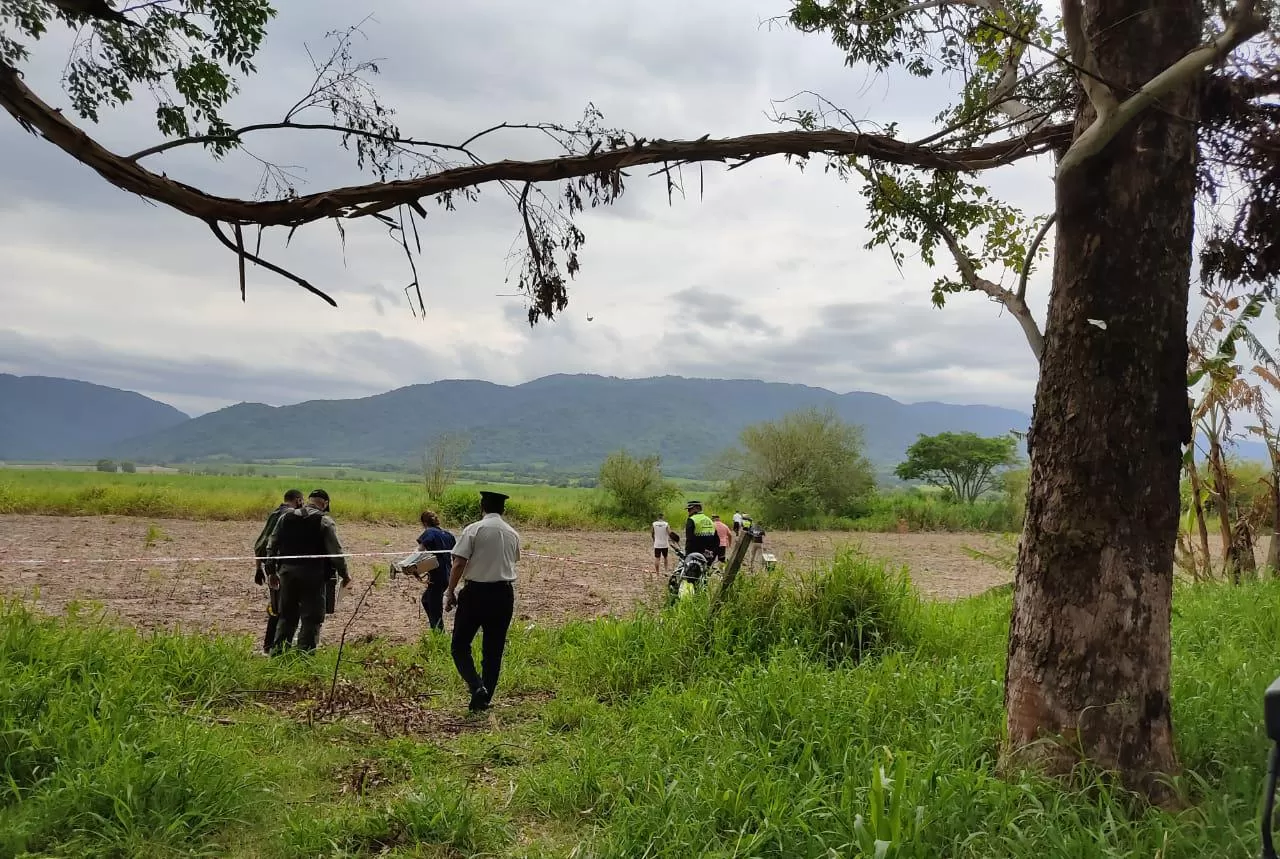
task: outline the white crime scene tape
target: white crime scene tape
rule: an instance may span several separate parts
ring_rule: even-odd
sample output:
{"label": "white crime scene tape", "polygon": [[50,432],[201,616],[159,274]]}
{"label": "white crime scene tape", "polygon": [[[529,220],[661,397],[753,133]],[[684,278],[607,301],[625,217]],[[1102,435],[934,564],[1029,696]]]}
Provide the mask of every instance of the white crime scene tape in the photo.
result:
{"label": "white crime scene tape", "polygon": [[262,556],[145,557],[127,558],[44,558],[8,559],[0,556],[0,564],[21,565],[66,564],[160,563],[176,563],[285,560],[324,559],[343,557],[402,557],[414,554],[447,554],[452,550],[430,550],[422,552],[406,552],[402,550],[394,552],[377,552]]}
{"label": "white crime scene tape", "polygon": [[[121,564],[159,564],[297,560],[374,557],[408,557],[427,554],[452,554],[450,549],[440,550],[424,550],[407,553],[403,550],[394,552],[374,552],[264,556],[139,557],[127,558],[33,558],[11,559],[0,556],[0,566],[82,565]],[[609,568],[634,572],[644,572],[637,567],[524,551],[521,556],[603,568]]]}

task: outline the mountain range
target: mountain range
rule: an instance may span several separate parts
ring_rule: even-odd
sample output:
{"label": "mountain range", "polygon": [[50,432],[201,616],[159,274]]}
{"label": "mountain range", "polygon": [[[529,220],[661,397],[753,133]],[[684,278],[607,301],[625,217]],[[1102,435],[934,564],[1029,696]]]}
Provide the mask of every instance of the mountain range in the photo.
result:
{"label": "mountain range", "polygon": [[671,474],[696,474],[709,457],[733,444],[743,426],[807,407],[831,408],[844,419],[864,426],[868,457],[878,464],[894,464],[919,433],[969,429],[989,436],[1027,427],[1028,414],[1003,408],[932,403],[904,404],[878,394],[858,392],[840,395],[824,389],[793,384],[663,377],[631,380],[590,375],[554,375],[511,387],[482,381],[454,380],[415,385],[360,399],[312,401],[278,407],[243,402],[190,420],[176,409],[134,393],[78,382],[37,377],[2,377],[0,412],[6,415],[0,435],[0,459],[35,459],[115,457],[144,462],[189,462],[217,458],[241,461],[303,458],[331,464],[406,465],[420,458],[430,440],[446,432],[465,432],[471,439],[466,464],[477,467],[536,466],[564,472],[592,472],[609,452],[624,447],[636,453],[659,453]]}
{"label": "mountain range", "polygon": [[0,459],[46,460],[96,458],[118,442],[171,428],[189,421],[189,416],[173,407],[133,392],[68,379],[0,374]]}
{"label": "mountain range", "polygon": [[193,462],[217,458],[237,461],[305,459],[324,464],[416,466],[429,442],[444,432],[465,432],[472,441],[464,463],[473,468],[536,468],[580,474],[593,472],[607,454],[622,447],[636,454],[660,453],[666,470],[673,475],[698,476],[709,458],[735,443],[742,427],[807,407],[829,408],[846,421],[863,426],[868,457],[881,469],[892,468],[919,434],[969,430],[986,436],[1026,430],[1031,417],[1022,411],[983,405],[957,405],[934,402],[905,404],[879,394],[859,392],[843,394],[796,384],[663,377],[628,379],[590,375],[553,375],[512,387],[465,379],[409,386],[367,398],[311,401],[285,406],[243,403],[190,419],[174,408],[134,393],[68,380],[0,375],[0,458],[36,460],[108,457],[155,463]]}

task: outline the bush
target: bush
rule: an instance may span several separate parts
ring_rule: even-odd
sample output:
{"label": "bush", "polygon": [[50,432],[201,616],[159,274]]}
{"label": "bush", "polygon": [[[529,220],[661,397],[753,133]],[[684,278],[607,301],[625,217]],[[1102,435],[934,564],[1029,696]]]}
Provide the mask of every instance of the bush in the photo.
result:
{"label": "bush", "polygon": [[669,501],[679,493],[675,484],[662,478],[660,456],[637,458],[624,451],[618,451],[609,455],[600,468],[599,483],[605,494],[605,512],[638,522],[646,522]]}
{"label": "bush", "polygon": [[645,614],[626,620],[603,619],[587,624],[570,624],[562,632],[566,659],[581,666],[568,674],[579,679],[583,693],[607,698],[636,695],[661,684],[680,684],[691,678],[741,670],[744,665],[766,662],[786,651],[829,665],[852,664],[872,655],[910,647],[920,639],[921,604],[904,571],[890,569],[881,562],[846,551],[827,564],[800,576],[798,585],[781,574],[740,577],[725,604],[712,616],[707,592],[682,601],[664,612]]}
{"label": "bush", "polygon": [[1256,531],[1270,531],[1273,523],[1273,505],[1269,482],[1271,478],[1271,469],[1262,463],[1250,461],[1234,461],[1229,464],[1230,487],[1231,499],[1238,516],[1244,519]]}
{"label": "bush", "polygon": [[466,490],[451,488],[444,492],[438,503],[439,513],[444,521],[460,527],[466,524],[479,520],[482,516],[480,508],[480,498],[478,490]]}
{"label": "bush", "polygon": [[781,648],[796,648],[807,657],[834,663],[857,660],[895,648],[908,648],[917,642],[919,635],[920,603],[905,570],[893,570],[884,563],[845,550],[828,564],[789,580],[781,575],[741,578],[717,618],[716,633],[725,648],[740,653],[744,651],[767,657]]}
{"label": "bush", "polygon": [[757,519],[774,527],[810,527],[823,517],[846,515],[875,492],[874,470],[865,456],[861,427],[846,423],[829,410],[806,409],[789,414],[778,420],[750,425],[740,435],[742,450],[723,453],[711,469],[717,475],[730,478],[730,495],[750,500],[757,508]]}

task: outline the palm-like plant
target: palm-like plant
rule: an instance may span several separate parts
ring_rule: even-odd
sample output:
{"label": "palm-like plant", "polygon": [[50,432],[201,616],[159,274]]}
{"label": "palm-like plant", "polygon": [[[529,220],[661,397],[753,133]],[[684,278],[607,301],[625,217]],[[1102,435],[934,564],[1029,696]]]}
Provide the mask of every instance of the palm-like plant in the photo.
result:
{"label": "palm-like plant", "polygon": [[[1224,452],[1238,437],[1233,424],[1233,414],[1244,412],[1257,417],[1260,424],[1246,429],[1262,437],[1268,446],[1272,468],[1268,483],[1274,504],[1280,497],[1280,444],[1273,429],[1266,397],[1266,387],[1280,391],[1280,365],[1249,325],[1261,316],[1267,298],[1261,294],[1242,297],[1206,292],[1207,304],[1190,337],[1188,386],[1201,388],[1198,399],[1192,398],[1193,439],[1186,452],[1185,462],[1192,488],[1192,510],[1198,527],[1206,574],[1211,571],[1204,511],[1206,501],[1210,501],[1218,515],[1225,561],[1224,574],[1237,583],[1242,575],[1257,574],[1250,523],[1238,516],[1232,503],[1230,478]],[[1208,443],[1203,451],[1211,480],[1202,481],[1194,460],[1199,436]],[[1274,571],[1280,561],[1280,546],[1274,538],[1267,563]],[[1242,352],[1253,358],[1253,366],[1246,371]],[[1273,527],[1280,527],[1280,511],[1273,522]]]}

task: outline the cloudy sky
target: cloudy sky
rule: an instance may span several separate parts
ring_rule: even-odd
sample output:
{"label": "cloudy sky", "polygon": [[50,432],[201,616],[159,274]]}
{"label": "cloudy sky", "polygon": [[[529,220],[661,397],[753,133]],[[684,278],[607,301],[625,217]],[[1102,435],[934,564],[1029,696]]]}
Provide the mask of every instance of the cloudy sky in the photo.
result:
{"label": "cloudy sky", "polygon": [[[197,414],[243,400],[282,404],[317,398],[360,396],[439,378],[482,378],[510,385],[551,373],[591,372],[628,377],[674,374],[771,380],[883,393],[904,401],[979,402],[1029,408],[1034,386],[1034,362],[1015,322],[982,296],[956,296],[944,311],[931,308],[928,286],[937,275],[910,258],[900,272],[885,250],[863,250],[865,213],[854,187],[779,160],[755,162],[731,173],[709,165],[701,200],[696,172],[685,174],[692,194],[669,205],[664,183],[636,170],[622,203],[582,220],[588,240],[565,314],[530,330],[509,275],[518,218],[496,188],[451,213],[433,208],[422,236],[426,320],[413,317],[402,291],[409,277],[403,256],[375,224],[348,227],[345,250],[331,222],[300,229],[286,250],[281,235],[265,241],[264,251],[337,297],[336,310],[265,271],[250,269],[247,302],[240,302],[234,256],[216,244],[205,226],[114,189],[4,117],[0,118],[0,343],[0,372],[63,376],[136,390]],[[906,134],[924,130],[949,93],[945,83],[878,77],[846,66],[826,40],[761,23],[787,10],[786,0],[651,0],[639,15],[631,5],[569,0],[553,3],[428,4],[403,0],[281,2],[258,70],[227,114],[234,124],[276,119],[304,92],[312,76],[306,46],[323,53],[325,32],[370,17],[353,51],[380,60],[379,94],[398,111],[402,132],[452,142],[499,122],[575,121],[592,102],[609,123],[650,137],[687,138],[770,130],[770,103],[807,89],[820,92],[861,118],[898,121]],[[295,132],[254,138],[249,148],[262,159],[296,166],[302,192],[359,179],[349,156],[331,139]],[[211,190],[251,196],[261,176],[258,162],[242,154],[217,164],[194,148],[150,158],[149,166]],[[991,187],[1033,213],[1051,207],[1050,164],[1032,161],[994,174]],[[130,152],[159,141],[145,93],[138,104],[106,118],[93,132],[115,151]],[[28,83],[52,103],[67,104],[59,86],[67,41],[49,39],[28,69]],[[487,158],[537,153],[528,132],[510,132],[481,148]],[[1032,305],[1043,320],[1048,272],[1032,277]]]}

